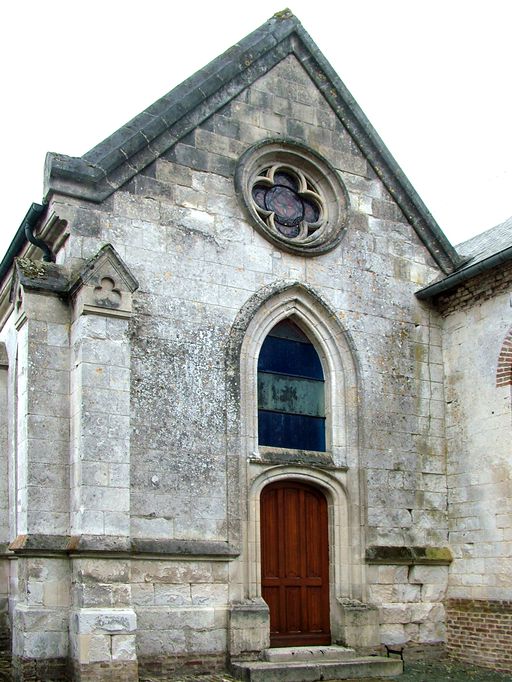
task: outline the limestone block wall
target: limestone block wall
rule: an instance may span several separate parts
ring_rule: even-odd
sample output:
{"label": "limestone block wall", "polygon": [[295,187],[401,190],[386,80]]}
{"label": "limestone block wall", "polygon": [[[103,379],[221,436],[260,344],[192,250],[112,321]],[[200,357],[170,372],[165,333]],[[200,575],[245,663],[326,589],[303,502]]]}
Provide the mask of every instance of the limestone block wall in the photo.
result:
{"label": "limestone block wall", "polygon": [[8,431],[9,421],[8,416],[9,412],[8,401],[8,357],[5,342],[0,343],[0,482],[0,543],[4,543],[8,542],[9,536],[9,501],[8,478]]}
{"label": "limestone block wall", "polygon": [[454,550],[456,558],[450,573],[449,596],[456,598],[508,599],[511,595],[512,581],[510,570],[510,525],[511,519],[510,498],[512,467],[510,459],[510,445],[512,433],[510,386],[496,386],[497,363],[503,343],[511,325],[510,294],[512,287],[509,283],[509,291],[471,307],[465,306],[451,313],[446,317],[443,335],[447,386],[448,493],[450,524],[450,544]]}
{"label": "limestone block wall", "polygon": [[384,644],[399,647],[411,642],[420,645],[437,645],[445,641],[446,634],[444,601],[448,582],[448,566],[406,565],[383,565],[371,566],[369,570],[369,579],[373,583],[370,588],[370,600],[379,605],[379,613],[381,640]]}
{"label": "limestone block wall", "polygon": [[[137,614],[137,646],[139,666],[147,674],[158,674],[164,676],[181,667],[224,667],[226,662],[228,614],[228,565],[223,561],[179,560],[155,560],[141,559],[133,562],[131,575],[133,604]],[[196,663],[191,665],[189,652],[193,652]]]}
{"label": "limestone block wall", "polygon": [[[100,207],[56,196],[51,207],[73,227],[66,248],[70,265],[92,255],[106,241],[112,242],[140,281],[133,327],[133,392],[132,532],[140,537],[223,538],[226,526],[226,483],[223,468],[226,446],[223,409],[225,398],[223,369],[225,340],[237,312],[254,292],[277,281],[301,281],[315,289],[336,312],[351,337],[361,374],[362,464],[367,471],[369,544],[439,544],[446,539],[446,511],[444,505],[443,375],[439,318],[413,298],[414,291],[438,273],[430,257],[343,127],[293,57],[289,57],[190,134]],[[341,245],[331,253],[308,259],[285,253],[268,244],[252,227],[234,190],[233,175],[237,159],[253,142],[282,135],[295,137],[321,152],[338,170],[350,193],[351,221]],[[194,400],[182,400],[184,393]]]}
{"label": "limestone block wall", "polygon": [[82,315],[75,319],[71,329],[71,340],[73,351],[73,360],[71,376],[72,404],[72,449],[70,457],[72,490],[72,531],[74,535],[87,534],[92,535],[129,536],[129,469],[130,355],[126,320],[95,315]]}
{"label": "limestone block wall", "polygon": [[26,291],[23,296],[23,303],[16,320],[17,334],[17,378],[16,407],[17,421],[16,450],[17,510],[16,534],[38,533],[47,534],[67,534],[69,526],[69,308],[59,298],[42,293]]}
{"label": "limestone block wall", "polygon": [[112,558],[77,558],[72,560],[71,572],[72,580],[72,600],[69,620],[70,646],[69,655],[73,663],[74,679],[85,680],[95,680],[110,676],[120,680],[138,680],[138,668],[135,644],[137,625],[137,619],[131,603],[131,567],[129,561]]}
{"label": "limestone block wall", "polygon": [[497,271],[475,279],[440,300],[439,304],[445,315],[443,341],[447,389],[448,504],[450,531],[449,536],[455,559],[450,570],[447,607],[448,645],[454,655],[466,655],[482,665],[499,665],[511,671],[510,660],[504,655],[512,643],[510,627],[512,590],[511,555],[511,526],[512,516],[511,497],[512,463],[510,458],[512,437],[512,410],[510,386],[497,380],[501,352],[511,326],[510,294],[512,290],[512,269],[503,267]]}
{"label": "limestone block wall", "polygon": [[[8,392],[9,404],[7,413],[9,417],[8,474],[11,510],[7,540],[10,549],[21,549],[27,541],[34,547],[55,547],[55,538],[69,533],[69,311],[67,305],[56,296],[20,287],[16,290],[16,309],[3,332],[9,351]],[[53,671],[62,670],[68,649],[68,617],[70,582],[67,561],[51,554],[41,559],[25,555],[16,557],[9,551],[9,606],[12,629],[12,652],[16,670],[36,667],[43,658]]]}

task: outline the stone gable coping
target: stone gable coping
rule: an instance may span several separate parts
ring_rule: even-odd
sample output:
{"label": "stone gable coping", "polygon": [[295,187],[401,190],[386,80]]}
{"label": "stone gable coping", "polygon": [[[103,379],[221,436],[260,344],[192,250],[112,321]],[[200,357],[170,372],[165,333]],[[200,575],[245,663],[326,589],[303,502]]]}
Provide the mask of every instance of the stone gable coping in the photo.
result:
{"label": "stone gable coping", "polygon": [[80,158],[51,153],[47,155],[45,170],[45,196],[58,193],[101,202],[262,75],[291,53],[296,57],[350,133],[443,272],[452,272],[462,261],[346,87],[297,19],[288,9],[275,15],[271,19],[156,102]]}

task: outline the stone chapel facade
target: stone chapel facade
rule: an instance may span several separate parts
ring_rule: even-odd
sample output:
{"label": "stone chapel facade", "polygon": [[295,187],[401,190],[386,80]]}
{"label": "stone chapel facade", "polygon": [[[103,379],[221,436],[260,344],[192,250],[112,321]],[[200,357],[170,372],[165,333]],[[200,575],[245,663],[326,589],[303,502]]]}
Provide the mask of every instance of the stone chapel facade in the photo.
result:
{"label": "stone chapel facade", "polygon": [[454,250],[352,97],[295,17],[286,11],[272,19],[82,157],[47,155],[44,205],[33,204],[0,266],[0,583],[2,636],[11,642],[17,679],[136,679],[140,672],[167,674],[184,666],[196,669],[224,668],[230,659],[258,657],[268,646],[343,644],[371,654],[386,644],[429,655],[442,649],[484,665],[511,671],[511,552],[512,222],[505,223]]}

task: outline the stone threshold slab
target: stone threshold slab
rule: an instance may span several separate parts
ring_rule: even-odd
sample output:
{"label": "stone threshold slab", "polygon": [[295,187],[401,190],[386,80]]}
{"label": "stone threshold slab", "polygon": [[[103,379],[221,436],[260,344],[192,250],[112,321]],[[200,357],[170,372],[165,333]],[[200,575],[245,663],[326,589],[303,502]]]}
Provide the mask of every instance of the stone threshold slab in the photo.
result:
{"label": "stone threshold slab", "polygon": [[352,679],[392,677],[399,675],[403,672],[403,662],[399,660],[375,656],[369,656],[336,661],[282,662],[256,661],[252,662],[238,661],[231,662],[231,672],[234,677],[245,682],[314,682],[330,680],[348,680]]}
{"label": "stone threshold slab", "polygon": [[335,660],[354,659],[356,656],[354,649],[340,646],[303,646],[301,647],[293,647],[269,648],[263,652],[263,660],[271,662],[309,662],[315,660]]}

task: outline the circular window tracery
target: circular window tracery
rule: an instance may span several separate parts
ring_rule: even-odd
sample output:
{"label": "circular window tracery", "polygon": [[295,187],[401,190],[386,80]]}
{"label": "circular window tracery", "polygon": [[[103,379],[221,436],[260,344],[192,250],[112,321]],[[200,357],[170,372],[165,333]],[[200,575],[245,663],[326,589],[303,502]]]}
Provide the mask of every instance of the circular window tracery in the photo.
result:
{"label": "circular window tracery", "polygon": [[296,142],[279,140],[271,140],[256,144],[244,154],[239,162],[235,177],[237,189],[256,224],[257,229],[268,239],[288,251],[310,255],[316,255],[331,250],[339,241],[348,216],[348,195],[337,173],[328,162],[312,150]]}
{"label": "circular window tracery", "polygon": [[286,237],[294,238],[307,235],[320,227],[322,212],[322,198],[301,171],[276,164],[264,170],[260,175],[255,178],[252,190],[252,196],[260,216],[268,224],[276,229]]}

